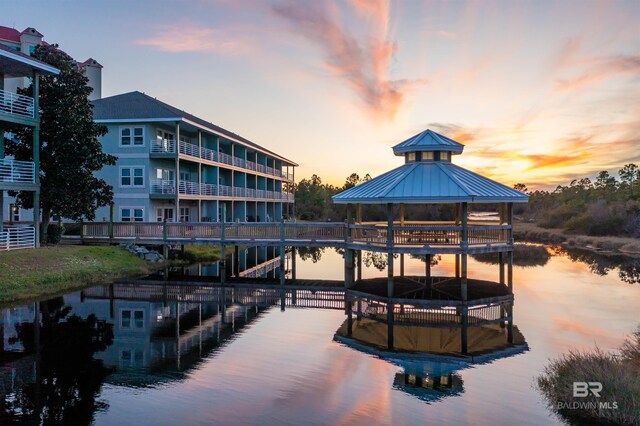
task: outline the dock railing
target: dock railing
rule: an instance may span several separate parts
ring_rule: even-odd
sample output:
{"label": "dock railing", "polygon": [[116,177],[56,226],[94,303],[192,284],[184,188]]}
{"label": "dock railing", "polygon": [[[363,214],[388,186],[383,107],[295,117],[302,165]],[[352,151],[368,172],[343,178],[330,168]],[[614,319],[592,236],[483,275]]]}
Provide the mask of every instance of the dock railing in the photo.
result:
{"label": "dock railing", "polygon": [[0,233],[0,251],[6,251],[20,249],[31,248],[35,248],[35,228],[32,226],[15,226],[5,227]]}
{"label": "dock railing", "polygon": [[[345,223],[307,222],[258,222],[224,223],[224,234],[222,230],[223,224],[219,222],[178,222],[172,223],[150,222],[118,222],[111,224],[103,222],[100,223],[83,223],[83,240],[92,240],[109,239],[113,240],[142,239],[161,244],[182,243],[189,239],[195,243],[213,244],[222,240],[251,243],[277,244],[283,237],[286,244],[293,243],[298,245],[323,243],[327,245],[346,246],[358,249],[380,249],[387,248],[387,225],[349,225]],[[439,223],[433,225],[425,224],[415,224],[400,226],[393,226],[391,247],[410,249],[442,248],[446,250],[466,247],[462,239],[463,227],[459,225],[447,225]],[[468,227],[468,247],[489,247],[493,245],[504,246],[512,243],[509,239],[510,225],[473,225]],[[113,231],[113,239],[109,234],[110,225]]]}

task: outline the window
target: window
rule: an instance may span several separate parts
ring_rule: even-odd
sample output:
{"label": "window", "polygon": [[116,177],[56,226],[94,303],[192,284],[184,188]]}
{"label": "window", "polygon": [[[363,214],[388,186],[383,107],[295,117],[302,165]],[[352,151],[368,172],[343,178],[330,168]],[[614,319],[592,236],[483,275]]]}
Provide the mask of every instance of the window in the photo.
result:
{"label": "window", "polygon": [[451,161],[451,152],[446,152],[442,151],[444,152],[440,152],[440,160],[443,161]]}
{"label": "window", "polygon": [[120,167],[120,187],[144,187],[144,167]]}
{"label": "window", "polygon": [[422,152],[422,160],[434,160],[434,152]]}
{"label": "window", "polygon": [[121,328],[126,329],[144,329],[144,310],[121,310]]}
{"label": "window", "polygon": [[414,152],[408,152],[410,153],[406,153],[406,162],[412,162],[416,161],[416,153]]}
{"label": "window", "polygon": [[123,207],[120,209],[121,215],[121,222],[144,222],[144,209],[135,207]]}
{"label": "window", "polygon": [[120,146],[130,147],[131,146],[144,146],[144,127],[120,127]]}
{"label": "window", "polygon": [[180,210],[180,222],[189,222],[190,220],[190,208],[188,207],[181,207]]}

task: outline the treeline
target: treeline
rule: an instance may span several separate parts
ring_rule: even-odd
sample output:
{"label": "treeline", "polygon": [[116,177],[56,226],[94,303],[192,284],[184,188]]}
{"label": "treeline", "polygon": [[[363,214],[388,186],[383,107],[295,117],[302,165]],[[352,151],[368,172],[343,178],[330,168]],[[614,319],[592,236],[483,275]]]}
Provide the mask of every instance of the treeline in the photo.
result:
{"label": "treeline", "polygon": [[[371,179],[368,173],[362,178],[356,173],[352,173],[341,187],[323,183],[320,177],[314,174],[311,178],[302,180],[296,184],[295,195],[296,214],[297,219],[309,221],[344,221],[346,217],[346,206],[341,204],[334,204],[331,199],[334,195]],[[440,220],[453,218],[454,212],[454,205],[406,205],[405,216],[409,221],[416,217],[422,220]],[[387,221],[386,205],[363,205],[362,210],[363,221]]]}
{"label": "treeline", "polygon": [[542,190],[528,191],[525,184],[518,184],[513,187],[529,195],[529,203],[525,205],[517,205],[513,212],[526,220],[535,222],[540,226],[547,228],[560,228],[570,232],[596,236],[610,235],[615,236],[640,237],[640,170],[636,164],[628,164],[618,171],[619,179],[602,170],[593,182],[588,178],[574,180],[567,186],[559,186],[551,192]]}

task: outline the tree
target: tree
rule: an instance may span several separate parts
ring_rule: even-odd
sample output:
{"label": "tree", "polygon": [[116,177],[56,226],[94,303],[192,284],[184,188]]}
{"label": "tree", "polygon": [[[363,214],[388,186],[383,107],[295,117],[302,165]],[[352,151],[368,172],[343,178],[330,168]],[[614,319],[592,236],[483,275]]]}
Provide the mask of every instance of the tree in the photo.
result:
{"label": "tree", "polygon": [[353,187],[357,185],[361,182],[359,175],[356,173],[352,173],[351,175],[347,177],[342,189],[345,190]]}
{"label": "tree", "polygon": [[[94,220],[97,207],[109,205],[113,198],[112,188],[103,180],[95,177],[94,173],[106,165],[115,165],[116,157],[102,153],[101,145],[97,138],[107,133],[107,127],[93,122],[92,106],[88,99],[92,89],[87,85],[88,80],[79,69],[75,60],[59,49],[57,45],[40,45],[35,50],[34,57],[59,69],[61,73],[57,76],[40,76],[40,129],[41,151],[40,176],[41,187],[40,194],[42,213],[42,234],[44,239],[52,213],[75,220],[83,218]],[[31,160],[32,144],[32,128],[19,127],[12,130],[16,137],[7,143],[7,153],[19,160]],[[20,192],[17,197],[17,204],[25,209],[33,208],[32,193]],[[33,96],[33,85],[25,89],[18,89],[22,95]]]}
{"label": "tree", "polygon": [[518,183],[514,185],[513,189],[525,193],[527,193],[528,189],[526,185],[522,183]]}

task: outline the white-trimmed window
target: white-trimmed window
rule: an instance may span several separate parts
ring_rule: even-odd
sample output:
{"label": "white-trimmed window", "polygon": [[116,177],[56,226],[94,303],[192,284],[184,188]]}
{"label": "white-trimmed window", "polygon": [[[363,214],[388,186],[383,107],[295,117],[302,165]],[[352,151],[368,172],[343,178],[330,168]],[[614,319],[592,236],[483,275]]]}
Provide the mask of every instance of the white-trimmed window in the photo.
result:
{"label": "white-trimmed window", "polygon": [[[20,210],[18,206],[14,204],[10,204],[10,222],[19,222],[20,220]],[[0,206],[1,209],[3,207],[1,206]]]}
{"label": "white-trimmed window", "polygon": [[138,126],[133,127],[120,127],[120,146],[124,147],[137,146],[144,146],[144,127]]}
{"label": "white-trimmed window", "polygon": [[132,167],[120,167],[120,187],[144,187],[144,166],[134,166]]}
{"label": "white-trimmed window", "polygon": [[144,310],[131,310],[125,309],[121,311],[121,325],[120,323],[122,329],[144,329]]}
{"label": "white-trimmed window", "polygon": [[141,207],[120,207],[120,220],[123,222],[144,222],[144,209]]}

